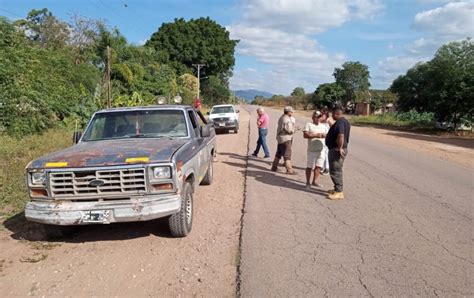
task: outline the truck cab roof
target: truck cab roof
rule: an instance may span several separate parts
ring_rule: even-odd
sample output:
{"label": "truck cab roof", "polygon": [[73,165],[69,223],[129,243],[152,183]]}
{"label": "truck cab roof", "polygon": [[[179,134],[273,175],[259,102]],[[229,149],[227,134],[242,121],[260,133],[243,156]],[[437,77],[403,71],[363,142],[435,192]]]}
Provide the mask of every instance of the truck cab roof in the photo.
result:
{"label": "truck cab roof", "polygon": [[150,105],[148,106],[144,106],[126,107],[110,108],[104,109],[97,111],[97,113],[118,112],[130,111],[139,110],[154,110],[165,109],[169,110],[172,109],[179,110],[188,109],[192,109],[194,108],[188,105]]}

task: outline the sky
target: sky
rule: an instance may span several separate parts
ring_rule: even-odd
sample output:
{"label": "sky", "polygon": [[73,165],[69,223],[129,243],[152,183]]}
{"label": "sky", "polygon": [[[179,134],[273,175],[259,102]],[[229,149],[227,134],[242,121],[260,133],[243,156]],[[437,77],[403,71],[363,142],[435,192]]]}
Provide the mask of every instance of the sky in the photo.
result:
{"label": "sky", "polygon": [[240,40],[236,49],[236,62],[230,84],[232,90],[256,89],[277,94],[289,94],[295,87],[302,86],[308,92],[313,92],[319,84],[335,81],[332,75],[335,67],[339,67],[346,61],[359,61],[369,66],[372,88],[387,89],[393,80],[418,62],[430,60],[442,44],[474,36],[474,0],[449,1],[443,0],[228,0],[37,0],[0,0],[0,15],[13,19],[24,18],[31,9],[48,8],[53,14],[66,21],[75,13],[86,17],[105,20],[111,27],[118,27],[130,43],[142,44],[164,23],[182,17],[186,19],[209,16],[227,29],[232,39]]}

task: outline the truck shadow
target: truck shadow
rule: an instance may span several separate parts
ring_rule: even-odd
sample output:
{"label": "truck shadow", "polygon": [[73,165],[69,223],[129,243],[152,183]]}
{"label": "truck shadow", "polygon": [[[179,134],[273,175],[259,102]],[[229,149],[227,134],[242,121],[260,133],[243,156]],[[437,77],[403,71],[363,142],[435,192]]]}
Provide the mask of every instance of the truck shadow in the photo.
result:
{"label": "truck shadow", "polygon": [[48,226],[32,222],[26,220],[23,211],[7,219],[3,224],[11,233],[10,237],[16,240],[41,241],[76,243],[104,241],[115,241],[126,240],[145,237],[152,235],[164,238],[173,238],[169,232],[166,218],[142,222],[116,223],[108,225],[92,225],[72,226],[65,235],[57,236],[52,236],[45,230]]}

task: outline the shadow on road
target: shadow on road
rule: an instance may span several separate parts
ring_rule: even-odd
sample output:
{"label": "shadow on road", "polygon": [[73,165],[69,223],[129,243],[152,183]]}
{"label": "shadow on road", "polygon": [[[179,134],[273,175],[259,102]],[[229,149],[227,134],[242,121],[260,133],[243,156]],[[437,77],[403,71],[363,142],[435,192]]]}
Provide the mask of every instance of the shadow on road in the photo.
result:
{"label": "shadow on road", "polygon": [[321,189],[314,188],[314,187],[309,190],[305,189],[305,182],[291,179],[287,176],[283,176],[284,174],[267,171],[253,170],[253,166],[249,165],[249,169],[247,171],[247,176],[255,178],[256,181],[269,185],[275,186],[281,188],[286,188],[302,192],[315,194],[321,196],[322,200],[327,196],[327,192]]}
{"label": "shadow on road", "polygon": [[462,138],[451,137],[433,136],[413,133],[397,132],[388,132],[387,135],[417,140],[421,140],[426,141],[435,142],[443,144],[456,146],[470,149],[474,149],[474,139]]}
{"label": "shadow on road", "polygon": [[[244,156],[232,153],[224,152],[219,152],[219,155],[228,156],[232,158],[233,158],[246,161],[248,157],[249,158],[252,162],[255,162],[262,163],[268,165],[265,169],[270,169],[271,163],[273,160],[273,158],[269,160],[266,160],[258,158],[253,157],[249,157]],[[293,168],[299,170],[306,170],[306,168],[295,166],[293,164]],[[284,166],[283,163],[283,159],[282,159],[279,166]],[[245,165],[241,165],[240,167],[245,167]],[[229,162],[225,162],[223,163],[227,163]]]}
{"label": "shadow on road", "polygon": [[46,225],[36,223],[27,221],[23,212],[15,215],[7,219],[4,223],[5,228],[12,232],[11,237],[16,240],[41,241],[77,243],[103,241],[115,241],[146,237],[150,235],[154,235],[158,237],[168,238],[172,238],[169,232],[166,218],[142,222],[116,223],[108,225],[94,225],[72,226],[69,232],[64,236],[59,236],[53,237],[49,236],[45,229]]}

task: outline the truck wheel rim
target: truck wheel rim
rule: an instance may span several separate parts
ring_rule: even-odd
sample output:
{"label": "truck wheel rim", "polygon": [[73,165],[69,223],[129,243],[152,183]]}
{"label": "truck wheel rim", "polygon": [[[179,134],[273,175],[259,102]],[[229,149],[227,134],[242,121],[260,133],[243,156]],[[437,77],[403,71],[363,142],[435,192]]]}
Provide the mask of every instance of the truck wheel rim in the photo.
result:
{"label": "truck wheel rim", "polygon": [[186,204],[185,208],[186,214],[186,220],[187,224],[190,224],[192,220],[192,199],[191,201],[190,196],[188,196],[185,203]]}

